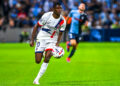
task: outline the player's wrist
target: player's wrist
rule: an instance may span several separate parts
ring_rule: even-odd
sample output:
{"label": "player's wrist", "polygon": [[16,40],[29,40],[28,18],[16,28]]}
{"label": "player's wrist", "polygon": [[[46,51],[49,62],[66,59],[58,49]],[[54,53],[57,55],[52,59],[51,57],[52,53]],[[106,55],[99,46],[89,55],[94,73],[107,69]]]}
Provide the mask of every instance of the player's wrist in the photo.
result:
{"label": "player's wrist", "polygon": [[29,41],[34,42],[34,40],[32,39]]}
{"label": "player's wrist", "polygon": [[59,42],[58,43],[57,41],[56,46],[59,46]]}

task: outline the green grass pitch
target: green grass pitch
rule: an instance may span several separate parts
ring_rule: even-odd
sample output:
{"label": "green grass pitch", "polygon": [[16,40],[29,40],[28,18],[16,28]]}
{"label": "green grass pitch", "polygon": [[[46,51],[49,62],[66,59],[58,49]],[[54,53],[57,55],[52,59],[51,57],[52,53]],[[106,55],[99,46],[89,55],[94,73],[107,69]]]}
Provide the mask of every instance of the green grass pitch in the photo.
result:
{"label": "green grass pitch", "polygon": [[[47,70],[40,80],[40,86],[120,86],[120,43],[80,43],[78,46],[78,48],[70,63],[68,63],[66,62],[66,58],[68,55],[68,53],[66,51],[66,47],[65,43],[61,43],[61,45],[65,50],[65,56],[59,59],[54,59],[56,58],[52,57],[48,66]],[[34,54],[34,46],[33,48],[29,47],[29,44],[10,43],[6,44],[1,43],[0,46],[0,86],[35,86],[37,85],[33,85],[33,81],[37,74],[40,68],[41,64],[42,63],[38,64],[35,63]]]}

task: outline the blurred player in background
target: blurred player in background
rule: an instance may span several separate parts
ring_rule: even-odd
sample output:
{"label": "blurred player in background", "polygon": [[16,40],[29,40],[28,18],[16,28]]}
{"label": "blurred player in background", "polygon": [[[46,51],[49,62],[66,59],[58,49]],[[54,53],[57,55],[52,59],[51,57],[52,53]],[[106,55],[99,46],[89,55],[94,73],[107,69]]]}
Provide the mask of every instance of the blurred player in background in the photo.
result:
{"label": "blurred player in background", "polygon": [[35,57],[36,63],[40,63],[43,56],[43,52],[45,51],[45,58],[43,64],[42,64],[39,72],[33,83],[35,84],[39,84],[39,80],[40,78],[46,70],[50,59],[52,55],[52,52],[53,46],[59,46],[59,43],[61,39],[62,34],[65,29],[66,25],[66,22],[64,18],[61,14],[62,9],[61,4],[57,2],[58,3],[54,3],[53,8],[53,12],[48,12],[44,14],[43,15],[36,25],[35,25],[33,29],[32,36],[30,44],[31,47],[35,46],[34,45],[34,40],[36,33],[37,32],[39,27],[40,27],[40,30],[37,35],[36,42],[35,53]]}
{"label": "blurred player in background", "polygon": [[67,19],[66,22],[68,22],[69,18],[72,17],[71,28],[70,26],[69,37],[70,41],[67,41],[66,45],[67,43],[67,49],[68,53],[71,45],[73,47],[68,57],[66,58],[67,62],[70,62],[70,59],[74,54],[76,50],[76,49],[81,37],[81,27],[84,23],[86,27],[88,24],[88,23],[87,19],[88,21],[86,13],[84,12],[85,10],[85,4],[83,3],[81,3],[78,8],[78,10],[72,10],[69,14]]}

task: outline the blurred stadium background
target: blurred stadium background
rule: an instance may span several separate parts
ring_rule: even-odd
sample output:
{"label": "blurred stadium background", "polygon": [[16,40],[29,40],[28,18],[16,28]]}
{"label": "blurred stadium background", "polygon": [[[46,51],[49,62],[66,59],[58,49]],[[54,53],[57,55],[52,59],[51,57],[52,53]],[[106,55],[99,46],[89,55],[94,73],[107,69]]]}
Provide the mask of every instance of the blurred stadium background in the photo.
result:
{"label": "blurred stadium background", "polygon": [[[89,26],[87,27],[83,26],[83,34],[82,32],[83,37],[83,41],[115,41],[119,42],[120,40],[120,0],[1,0],[0,3],[0,42],[20,42],[25,41],[21,39],[23,38],[26,40],[27,39],[29,39],[29,37],[26,37],[31,35],[31,31],[33,27],[40,18],[42,15],[44,13],[52,10],[52,7],[53,3],[58,1],[61,2],[63,9],[62,15],[66,18],[70,10],[76,10],[79,4],[82,2],[86,3],[86,11],[88,15],[89,22]],[[67,36],[67,32],[68,32],[71,20],[69,20],[66,30],[64,34],[63,41],[64,41],[68,40],[66,36]]]}
{"label": "blurred stadium background", "polygon": [[[66,62],[66,58],[68,55],[65,43],[68,39],[68,35],[67,35],[70,26],[71,20],[69,21],[63,36],[61,45],[65,51],[65,55],[60,59],[51,58],[51,60],[48,69],[40,80],[40,86],[120,86],[120,42],[120,0],[0,0],[0,86],[34,86],[32,83],[37,74],[41,64],[37,66],[34,59],[34,48],[30,48],[28,43],[30,38],[33,26],[35,25],[42,15],[44,13],[52,10],[53,3],[58,1],[61,2],[63,9],[62,15],[66,18],[71,9],[77,9],[78,5],[82,2],[86,3],[86,11],[88,15],[89,23],[88,27],[83,26],[82,31],[83,31],[82,36],[83,36],[82,41],[79,45],[77,51],[73,57],[70,64]],[[23,42],[25,43],[18,43]]]}

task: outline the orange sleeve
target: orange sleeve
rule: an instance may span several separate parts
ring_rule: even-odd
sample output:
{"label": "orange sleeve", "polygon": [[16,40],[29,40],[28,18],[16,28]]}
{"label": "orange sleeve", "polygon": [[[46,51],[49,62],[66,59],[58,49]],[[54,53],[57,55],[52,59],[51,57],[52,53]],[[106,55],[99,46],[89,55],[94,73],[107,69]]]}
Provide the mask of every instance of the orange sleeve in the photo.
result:
{"label": "orange sleeve", "polygon": [[71,24],[72,18],[69,18],[68,22],[67,23],[67,24]]}
{"label": "orange sleeve", "polygon": [[[70,17],[67,23],[67,24],[71,24],[72,18]],[[67,18],[68,17],[64,16],[65,20],[67,20]]]}

